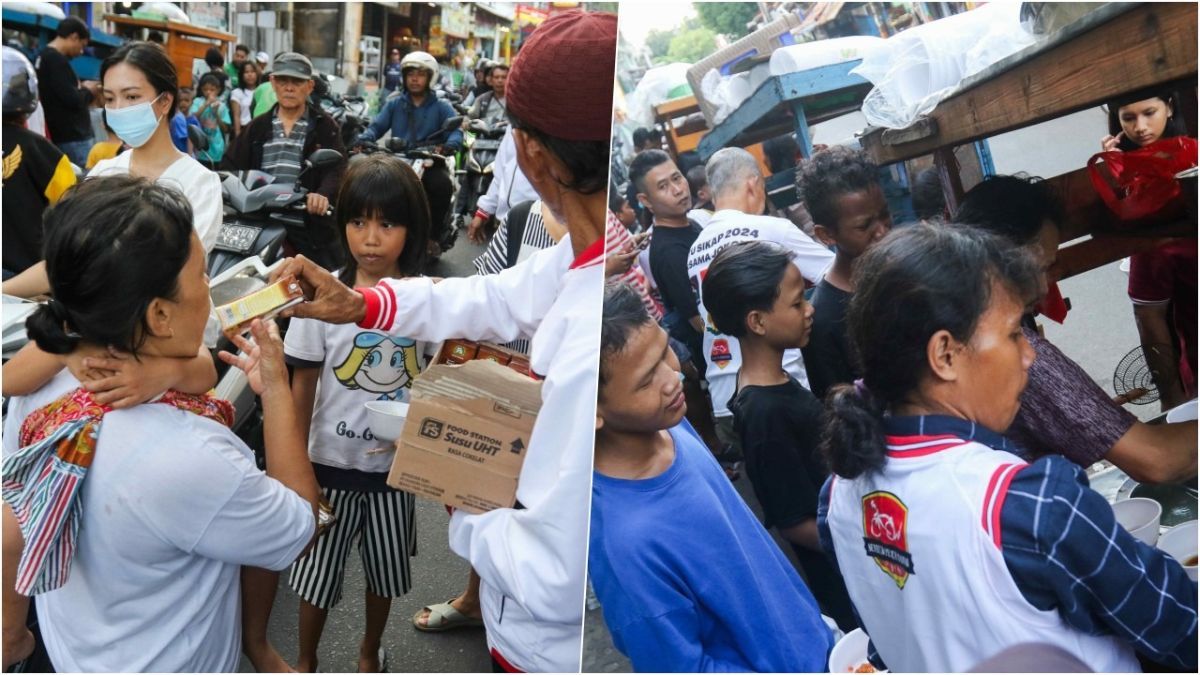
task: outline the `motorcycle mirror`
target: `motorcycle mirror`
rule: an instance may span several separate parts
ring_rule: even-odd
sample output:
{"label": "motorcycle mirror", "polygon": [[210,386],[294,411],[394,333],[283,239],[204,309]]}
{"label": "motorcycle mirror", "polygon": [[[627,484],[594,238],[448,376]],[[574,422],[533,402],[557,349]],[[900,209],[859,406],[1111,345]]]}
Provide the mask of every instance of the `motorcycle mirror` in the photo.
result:
{"label": "motorcycle mirror", "polygon": [[447,119],[442,128],[445,131],[451,131],[460,127],[463,121],[463,116],[454,116],[448,119]]}
{"label": "motorcycle mirror", "polygon": [[310,166],[317,168],[323,168],[337,164],[343,160],[343,156],[340,152],[327,148],[315,150],[309,158],[307,162]]}
{"label": "motorcycle mirror", "polygon": [[209,147],[209,141],[207,136],[203,133],[199,127],[192,125],[187,125],[187,131],[188,137],[196,151],[207,151]]}

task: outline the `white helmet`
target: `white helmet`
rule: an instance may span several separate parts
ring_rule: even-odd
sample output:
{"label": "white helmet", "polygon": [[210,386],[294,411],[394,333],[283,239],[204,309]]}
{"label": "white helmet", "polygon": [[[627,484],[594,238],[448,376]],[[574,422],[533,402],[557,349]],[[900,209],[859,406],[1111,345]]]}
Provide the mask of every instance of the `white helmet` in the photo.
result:
{"label": "white helmet", "polygon": [[429,82],[428,87],[431,89],[436,85],[439,74],[439,65],[434,57],[428,53],[423,51],[413,51],[402,58],[401,65],[401,72],[403,73],[411,68],[420,68],[426,70],[429,74]]}

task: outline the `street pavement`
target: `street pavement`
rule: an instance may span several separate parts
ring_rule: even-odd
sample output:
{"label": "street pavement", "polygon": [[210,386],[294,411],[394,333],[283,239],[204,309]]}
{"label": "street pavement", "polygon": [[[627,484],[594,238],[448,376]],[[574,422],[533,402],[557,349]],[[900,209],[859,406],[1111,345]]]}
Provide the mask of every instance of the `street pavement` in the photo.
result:
{"label": "street pavement", "polygon": [[[441,504],[417,498],[416,522],[418,553],[413,559],[412,572],[413,587],[408,595],[394,601],[382,643],[388,655],[388,669],[393,672],[491,672],[491,666],[482,628],[461,629],[433,634],[418,632],[411,623],[412,616],[425,605],[446,601],[458,595],[466,584],[469,565],[447,547],[448,514]],[[356,549],[349,556],[341,602],[330,611],[319,649],[318,672],[356,672],[358,660],[358,649],[364,629],[364,601],[365,585],[361,562]],[[294,666],[298,652],[298,597],[286,584],[286,571],[280,575],[280,583],[268,631],[272,642],[286,660]],[[469,243],[463,234],[453,249],[445,254],[431,272],[433,276],[465,276],[475,273],[471,261],[483,251],[483,247]],[[249,663],[243,656],[240,672],[254,672]]]}

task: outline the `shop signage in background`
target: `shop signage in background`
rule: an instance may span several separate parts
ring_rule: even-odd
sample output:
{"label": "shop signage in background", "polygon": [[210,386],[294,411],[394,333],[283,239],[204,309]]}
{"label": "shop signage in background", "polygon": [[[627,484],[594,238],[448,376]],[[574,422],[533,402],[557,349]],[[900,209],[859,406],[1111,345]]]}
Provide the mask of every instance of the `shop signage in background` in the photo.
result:
{"label": "shop signage in background", "polygon": [[436,15],[431,17],[430,22],[429,34],[427,51],[436,58],[447,56],[447,49],[445,36],[442,31],[441,24],[441,16]]}
{"label": "shop signage in background", "polygon": [[527,5],[517,5],[516,12],[516,22],[523,27],[526,25],[538,26],[548,17],[548,13],[544,10]]}
{"label": "shop signage in background", "polygon": [[497,37],[497,28],[495,24],[476,24],[473,28],[473,32],[476,38],[486,40],[495,40]]}
{"label": "shop signage in background", "polygon": [[466,39],[470,36],[472,22],[470,5],[462,4],[446,4],[441,6],[441,28],[443,33],[448,36]]}
{"label": "shop signage in background", "polygon": [[230,4],[222,2],[187,2],[182,4],[182,8],[191,20],[192,25],[222,31],[227,31],[229,26],[227,14]]}
{"label": "shop signage in background", "polygon": [[509,2],[475,2],[477,17],[481,9],[484,14],[489,14],[497,18],[506,22],[512,22],[515,17],[515,3]]}

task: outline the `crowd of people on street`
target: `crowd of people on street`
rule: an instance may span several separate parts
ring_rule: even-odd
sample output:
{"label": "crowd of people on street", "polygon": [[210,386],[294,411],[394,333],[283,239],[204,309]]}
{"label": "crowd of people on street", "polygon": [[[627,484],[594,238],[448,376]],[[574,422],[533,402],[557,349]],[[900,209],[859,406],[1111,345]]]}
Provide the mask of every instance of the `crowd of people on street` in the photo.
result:
{"label": "crowd of people on street", "polygon": [[[657,129],[638,129],[626,187],[614,186],[610,207],[648,247],[637,260],[659,314],[642,303],[638,287],[610,281],[605,292],[589,556],[589,575],[614,644],[639,672],[823,672],[836,638],[861,627],[870,639],[870,668],[909,672],[965,672],[997,653],[1014,663],[1032,654],[1095,672],[1139,670],[1146,666],[1191,673],[1196,667],[1197,586],[1175,558],[1131,536],[1116,520],[1108,500],[1088,488],[1087,469],[1103,459],[1139,481],[1154,484],[1193,481],[1197,470],[1197,422],[1145,425],[1045,336],[1035,319],[1055,315],[1055,263],[1065,219],[1062,197],[1043,180],[1022,175],[986,177],[950,212],[937,185],[922,191],[918,220],[895,223],[878,168],[860,148],[817,146],[804,158],[791,136],[763,144],[772,173],[795,168],[796,207],[777,218],[767,195],[765,165],[747,150],[727,146],[701,162],[694,151],[673,155]],[[1196,241],[1182,239],[1133,257],[1128,288],[1144,346],[1158,345],[1164,411],[1195,396]],[[1153,91],[1110,102],[1110,131],[1101,148],[1133,150],[1184,133],[1174,93]],[[734,487],[745,471],[761,521]]]}
{"label": "crowd of people on street", "polygon": [[[575,10],[556,13],[525,39],[513,65],[490,63],[469,98],[468,115],[506,124],[501,164],[479,221],[499,220],[475,277],[430,279],[430,252],[451,205],[450,172],[418,172],[390,152],[345,158],[387,133],[412,147],[443,131],[437,152],[454,152],[463,139],[455,109],[435,92],[440,66],[427,52],[409,52],[387,74],[394,95],[350,149],[343,144],[338,123],[312,99],[317,78],[310,59],[293,51],[276,54],[264,70],[241,44],[228,65],[214,49],[193,91],[181,88],[175,67],[160,43],[129,41],[102,62],[98,82],[79,82],[66,60],[87,46],[89,30],[79,19],[64,19],[37,65],[4,50],[5,294],[48,297],[28,319],[29,344],[5,364],[4,666],[28,658],[27,669],[82,671],[233,671],[243,654],[258,671],[315,670],[328,611],[341,600],[350,548],[358,546],[367,585],[357,668],[376,673],[386,666],[383,643],[391,603],[429,574],[415,561],[414,496],[385,484],[395,450],[370,436],[339,431],[368,428],[366,401],[405,400],[440,340],[499,339],[525,351],[543,388],[543,403],[519,480],[518,506],[475,515],[457,510],[450,519],[449,546],[473,568],[462,598],[425,607],[412,621],[422,631],[483,625],[494,668],[510,672],[579,670],[591,446],[590,428],[554,422],[592,416],[607,220],[605,216],[616,15]],[[256,170],[304,190],[305,228],[272,278],[296,277],[309,300],[289,311],[285,335],[272,321],[257,321],[217,359],[244,372],[262,407],[265,473],[244,441],[230,430],[234,409],[214,392],[217,360],[202,340],[211,310],[205,265],[222,225],[222,185],[216,170]],[[267,631],[281,571],[300,600],[297,660],[281,657]],[[76,176],[94,146],[83,119],[100,100],[116,153]],[[30,114],[45,109],[50,140],[26,127]],[[318,150],[337,151],[337,163],[312,161]],[[563,54],[579,65],[561,73]]]}
{"label": "crowd of people on street", "polygon": [[[1068,223],[1062,196],[1047,181],[1022,174],[985,177],[947,207],[934,170],[912,180],[915,219],[901,218],[869,154],[852,146],[802,148],[791,135],[768,142],[763,159],[740,147],[675,154],[659,129],[638,129],[629,163],[611,169],[617,15],[572,9],[553,13],[525,38],[511,63],[480,59],[467,89],[447,93],[444,65],[426,51],[388,50],[379,112],[351,136],[320,101],[325,83],[303,53],[210,50],[188,88],[160,42],[129,40],[101,62],[98,81],[80,80],[70,64],[91,39],[85,22],[67,16],[34,61],[3,48],[4,294],[39,300],[25,324],[29,342],[3,365],[3,662],[36,671],[234,672],[244,656],[258,672],[317,671],[329,612],[342,601],[351,549],[357,547],[365,582],[357,670],[404,669],[404,655],[385,653],[391,607],[435,572],[416,558],[416,497],[387,484],[396,448],[368,433],[371,401],[411,402],[414,383],[446,339],[488,340],[527,357],[542,397],[511,507],[476,514],[450,509],[447,545],[471,566],[459,596],[422,607],[410,623],[424,633],[482,626],[495,672],[579,672],[587,583],[591,582],[613,642],[639,672],[825,672],[838,638],[860,628],[870,639],[862,671],[957,672],[1029,661],[1088,671],[1197,670],[1197,584],[1179,560],[1131,535],[1089,483],[1089,470],[1102,461],[1152,486],[1197,478],[1197,422],[1143,423],[1043,333],[1038,318],[1062,321],[1066,308],[1056,284],[1057,257]],[[213,309],[208,270],[228,219],[222,181],[241,172],[293,187],[303,220],[267,281],[295,280],[305,299],[215,350],[205,343]],[[1131,256],[1127,296],[1166,410],[1197,396],[1195,239],[1173,241]],[[1112,101],[1102,152],[1131,152],[1186,134],[1178,92],[1153,90]],[[232,429],[237,409],[214,389],[219,368],[242,374],[262,410],[261,457]],[[433,264],[461,225],[472,242],[486,245],[471,277],[435,278]],[[299,599],[297,655],[282,654],[268,630],[283,572],[287,590]],[[768,175],[795,170],[794,206],[772,205]],[[469,137],[493,142],[456,165]]]}

